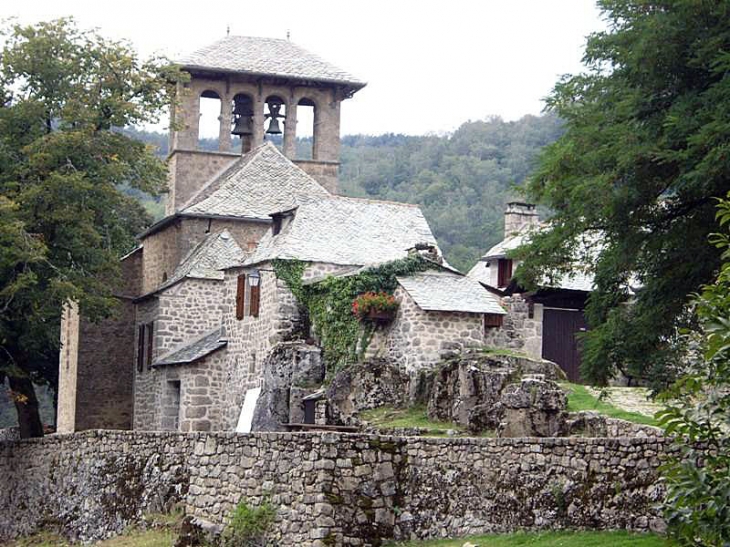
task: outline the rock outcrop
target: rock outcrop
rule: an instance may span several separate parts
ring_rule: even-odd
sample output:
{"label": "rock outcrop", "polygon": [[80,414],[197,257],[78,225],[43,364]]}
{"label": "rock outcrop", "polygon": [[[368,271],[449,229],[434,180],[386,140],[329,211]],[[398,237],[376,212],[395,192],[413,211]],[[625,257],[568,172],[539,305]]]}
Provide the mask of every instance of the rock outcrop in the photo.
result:
{"label": "rock outcrop", "polygon": [[321,357],[321,351],[318,347],[298,341],[281,343],[271,351],[264,363],[264,387],[257,401],[252,423],[252,431],[280,431],[286,429],[281,425],[292,421],[293,414],[295,422],[303,414],[302,398],[318,388],[325,379],[325,367]]}
{"label": "rock outcrop", "polygon": [[374,359],[366,362],[353,365],[335,375],[326,392],[329,413],[328,422],[344,425],[358,424],[357,413],[366,410],[384,406],[403,407],[409,405],[409,376],[395,364],[386,359]]}
{"label": "rock outcrop", "polygon": [[555,437],[564,435],[566,431],[567,407],[567,396],[556,382],[539,377],[522,378],[521,383],[508,385],[502,393],[500,399],[503,415],[503,421],[500,427],[500,435],[506,437]]}

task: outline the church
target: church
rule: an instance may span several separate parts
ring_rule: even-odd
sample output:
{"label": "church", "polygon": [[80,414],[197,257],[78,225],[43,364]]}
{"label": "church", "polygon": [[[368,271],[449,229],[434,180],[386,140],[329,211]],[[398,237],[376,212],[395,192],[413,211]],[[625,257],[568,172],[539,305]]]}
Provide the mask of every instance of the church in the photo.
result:
{"label": "church", "polygon": [[[294,295],[273,267],[274,261],[298,261],[306,265],[302,279],[308,284],[419,254],[434,265],[426,271],[398,278],[397,312],[392,322],[378,333],[375,347],[409,374],[436,364],[447,350],[484,344],[501,326],[505,312],[497,296],[447,264],[420,209],[415,205],[343,197],[338,192],[341,104],[364,87],[365,83],[287,40],[229,36],[179,61],[191,80],[178,86],[170,133],[169,180],[165,217],[139,235],[139,246],[121,259],[123,284],[115,288],[120,307],[113,319],[92,325],[72,302],[65,307],[62,320],[57,429],[62,433],[91,429],[123,429],[177,431],[246,431],[279,428],[282,422],[312,422],[305,402],[315,396],[325,379],[322,352]],[[199,148],[200,103],[205,98],[220,102],[218,150]],[[298,112],[313,112],[312,147],[302,158],[297,146]],[[275,376],[286,385],[284,400],[267,398],[267,380]]]}

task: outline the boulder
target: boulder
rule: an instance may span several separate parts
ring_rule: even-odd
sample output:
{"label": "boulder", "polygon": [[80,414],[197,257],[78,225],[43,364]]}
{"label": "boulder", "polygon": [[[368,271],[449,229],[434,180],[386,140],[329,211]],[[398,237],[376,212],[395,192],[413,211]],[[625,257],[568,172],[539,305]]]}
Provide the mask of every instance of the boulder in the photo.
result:
{"label": "boulder", "polygon": [[386,359],[373,359],[360,363],[354,364],[337,373],[328,387],[325,395],[327,400],[331,423],[350,425],[358,423],[357,413],[362,411],[385,406],[402,407],[407,405],[409,401],[409,376],[395,364]]}
{"label": "boulder", "polygon": [[274,347],[263,363],[264,377],[263,387],[255,408],[252,423],[252,431],[279,431],[284,430],[283,424],[290,422],[294,419],[303,418],[303,409],[301,409],[301,398],[312,392],[323,382],[325,375],[325,367],[321,357],[321,350],[317,347],[301,341],[281,343]]}
{"label": "boulder", "polygon": [[566,420],[567,396],[556,382],[541,377],[528,377],[522,379],[520,383],[508,385],[502,393],[500,402],[503,408],[503,420],[500,428],[502,437],[551,437],[564,435],[567,428]]}

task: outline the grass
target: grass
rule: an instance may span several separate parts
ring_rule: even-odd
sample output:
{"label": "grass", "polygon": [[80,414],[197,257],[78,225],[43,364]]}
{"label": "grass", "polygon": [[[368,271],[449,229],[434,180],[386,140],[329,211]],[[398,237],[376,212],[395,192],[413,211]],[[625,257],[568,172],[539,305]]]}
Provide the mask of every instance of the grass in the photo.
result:
{"label": "grass", "polygon": [[457,539],[417,541],[386,544],[391,547],[461,547],[466,542],[470,542],[480,547],[607,547],[665,547],[672,545],[667,539],[651,534],[634,534],[622,531],[578,532],[571,532],[518,533],[499,535],[491,535],[475,536]]}
{"label": "grass", "polygon": [[639,424],[656,426],[658,422],[652,417],[639,413],[626,411],[600,400],[587,391],[586,387],[578,384],[565,383],[561,385],[568,395],[568,412],[589,411],[594,411],[607,416],[624,420]]}
{"label": "grass", "polygon": [[[170,547],[173,543],[178,534],[169,529],[155,529],[144,531],[131,531],[121,536],[99,542],[92,544],[96,547]],[[71,544],[62,538],[54,534],[46,533],[42,533],[27,538],[23,538],[10,543],[7,547],[71,547]]]}
{"label": "grass", "polygon": [[361,417],[371,425],[380,428],[422,428],[427,430],[426,436],[446,436],[448,430],[456,431],[458,435],[466,435],[467,433],[464,428],[455,423],[429,420],[425,406],[414,406],[402,409],[386,406],[362,412]]}
{"label": "grass", "polygon": [[[94,547],[171,547],[178,535],[178,528],[183,515],[180,511],[175,511],[170,514],[150,514],[143,518],[151,529],[143,530],[136,528],[130,528],[123,534],[117,537],[94,543]],[[50,532],[44,531],[9,543],[6,547],[72,547],[72,544],[60,536]]]}

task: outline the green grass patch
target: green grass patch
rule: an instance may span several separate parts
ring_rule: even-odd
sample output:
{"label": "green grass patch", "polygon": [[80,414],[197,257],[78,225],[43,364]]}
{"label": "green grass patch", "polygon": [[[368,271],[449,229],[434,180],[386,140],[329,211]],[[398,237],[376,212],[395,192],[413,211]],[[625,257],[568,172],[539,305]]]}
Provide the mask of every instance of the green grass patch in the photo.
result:
{"label": "green grass patch", "polygon": [[[379,428],[421,428],[427,430],[425,436],[440,437],[447,436],[447,430],[457,431],[456,436],[465,436],[470,435],[464,428],[452,422],[437,421],[429,420],[425,406],[414,406],[406,408],[396,408],[389,406],[385,406],[363,412],[359,415],[372,426]],[[479,436],[493,436],[493,433],[486,433]]]}
{"label": "green grass patch", "polygon": [[621,531],[571,532],[559,532],[527,533],[520,532],[511,534],[474,536],[457,539],[417,541],[386,544],[391,547],[461,547],[467,541],[482,547],[600,547],[666,547],[672,545],[667,539],[653,534],[637,534]]}
{"label": "green grass patch", "polygon": [[566,383],[560,384],[567,393],[568,399],[568,412],[589,411],[594,411],[607,416],[624,420],[639,424],[656,426],[658,422],[652,417],[639,413],[626,411],[616,407],[609,403],[600,400],[589,392],[584,385]]}
{"label": "green grass patch", "polygon": [[[92,544],[96,547],[170,547],[178,535],[170,529],[154,529],[156,530],[136,531],[131,531],[121,536],[99,542]],[[48,533],[41,533],[30,537],[20,539],[10,543],[7,547],[71,547],[71,544],[62,538],[54,534]]]}
{"label": "green grass patch", "polygon": [[492,356],[497,356],[518,358],[523,359],[534,360],[534,358],[524,353],[509,349],[501,348],[484,347],[479,349],[479,352],[485,355]]}

